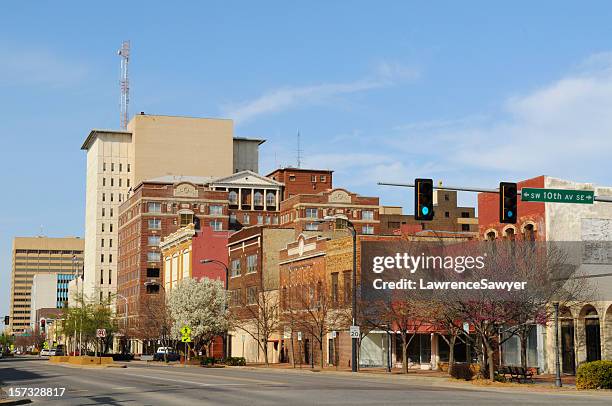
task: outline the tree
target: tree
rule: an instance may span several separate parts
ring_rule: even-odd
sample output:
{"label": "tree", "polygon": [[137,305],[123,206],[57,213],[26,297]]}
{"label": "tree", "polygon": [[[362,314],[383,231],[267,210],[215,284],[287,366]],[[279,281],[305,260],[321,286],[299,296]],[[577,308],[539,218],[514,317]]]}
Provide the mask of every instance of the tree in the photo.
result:
{"label": "tree", "polygon": [[278,331],[281,325],[281,321],[279,311],[280,304],[277,290],[262,290],[263,283],[261,286],[252,286],[248,288],[252,289],[250,294],[237,298],[234,304],[241,305],[232,307],[232,313],[233,327],[245,332],[255,340],[263,353],[266,366],[269,366],[268,343],[272,335]]}
{"label": "tree", "polygon": [[180,329],[188,325],[191,329],[191,335],[197,349],[208,345],[214,337],[223,334],[229,327],[230,319],[226,304],[227,300],[227,294],[222,282],[218,280],[213,280],[206,278],[199,280],[188,278],[181,281],[177,286],[168,293],[168,305],[171,317],[173,321],[171,332],[173,337],[181,338]]}
{"label": "tree", "polygon": [[[147,294],[145,300],[141,306],[141,311],[135,327],[131,329],[133,337],[144,340],[159,340],[163,347],[170,347],[172,343],[172,333],[173,322],[167,302],[165,291],[162,291],[156,294]],[[164,360],[167,361],[167,353],[164,351]]]}

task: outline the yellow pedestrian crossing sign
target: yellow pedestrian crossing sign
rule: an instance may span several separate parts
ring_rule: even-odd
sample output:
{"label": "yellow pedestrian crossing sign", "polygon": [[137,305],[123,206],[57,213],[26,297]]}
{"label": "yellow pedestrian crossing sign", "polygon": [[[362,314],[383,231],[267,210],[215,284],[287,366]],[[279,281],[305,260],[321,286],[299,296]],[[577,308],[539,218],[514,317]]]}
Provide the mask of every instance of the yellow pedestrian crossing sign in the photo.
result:
{"label": "yellow pedestrian crossing sign", "polygon": [[43,344],[43,348],[45,349],[49,349],[49,345],[47,341],[46,340]]}
{"label": "yellow pedestrian crossing sign", "polygon": [[186,343],[191,342],[191,328],[188,326],[183,326],[180,330],[181,336],[182,334],[181,342],[182,342]]}

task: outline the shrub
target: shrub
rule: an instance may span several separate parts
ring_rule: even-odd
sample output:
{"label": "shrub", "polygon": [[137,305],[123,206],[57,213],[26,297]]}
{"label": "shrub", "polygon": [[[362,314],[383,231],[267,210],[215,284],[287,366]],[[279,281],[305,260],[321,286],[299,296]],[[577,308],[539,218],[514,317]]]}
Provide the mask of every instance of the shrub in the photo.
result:
{"label": "shrub", "polygon": [[451,372],[451,376],[456,379],[470,380],[474,377],[475,373],[469,364],[461,363],[457,363],[452,366]]}
{"label": "shrub", "polygon": [[218,364],[220,360],[216,359],[213,357],[201,357],[200,362],[201,365],[215,365],[217,362]]}
{"label": "shrub", "polygon": [[612,361],[594,361],[581,364],[577,370],[576,381],[576,385],[577,389],[612,389]]}
{"label": "shrub", "polygon": [[244,357],[227,357],[225,360],[225,364],[229,366],[246,366],[246,361]]}

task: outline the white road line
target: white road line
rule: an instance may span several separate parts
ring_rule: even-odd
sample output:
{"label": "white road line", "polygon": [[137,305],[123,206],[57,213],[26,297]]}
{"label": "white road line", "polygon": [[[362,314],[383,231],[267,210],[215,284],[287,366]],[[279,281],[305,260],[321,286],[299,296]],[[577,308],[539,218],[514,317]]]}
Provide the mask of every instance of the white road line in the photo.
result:
{"label": "white road line", "polygon": [[113,387],[115,388],[111,388],[111,390],[123,390],[136,389],[136,387]]}
{"label": "white road line", "polygon": [[195,385],[208,387],[215,386],[244,386],[247,384],[227,383],[205,383],[193,381],[172,379],[170,378],[165,378],[147,375],[133,374],[129,374],[128,376],[140,377],[145,378],[169,381],[173,382],[179,385],[183,383],[187,383]]}

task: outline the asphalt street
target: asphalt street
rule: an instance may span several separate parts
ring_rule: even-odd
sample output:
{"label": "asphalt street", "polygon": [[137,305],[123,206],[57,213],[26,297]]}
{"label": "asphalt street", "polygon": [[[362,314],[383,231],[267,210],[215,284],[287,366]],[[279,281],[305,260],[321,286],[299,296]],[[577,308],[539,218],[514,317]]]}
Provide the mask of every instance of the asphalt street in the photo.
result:
{"label": "asphalt street", "polygon": [[274,405],[393,405],[400,404],[423,405],[592,405],[612,405],[612,393],[581,393],[570,392],[558,393],[482,388],[471,385],[448,383],[440,379],[364,374],[355,375],[340,373],[251,369],[247,368],[221,368],[217,369],[152,366],[129,364],[127,368],[81,368],[50,364],[45,360],[23,357],[0,359],[0,383],[5,392],[15,388],[66,388],[62,397],[31,397],[35,404],[88,405]]}

